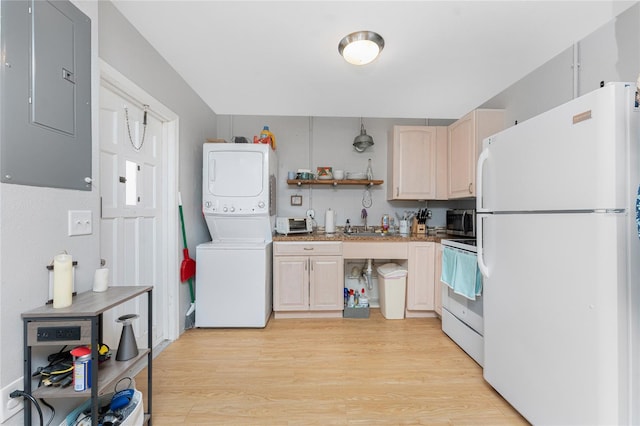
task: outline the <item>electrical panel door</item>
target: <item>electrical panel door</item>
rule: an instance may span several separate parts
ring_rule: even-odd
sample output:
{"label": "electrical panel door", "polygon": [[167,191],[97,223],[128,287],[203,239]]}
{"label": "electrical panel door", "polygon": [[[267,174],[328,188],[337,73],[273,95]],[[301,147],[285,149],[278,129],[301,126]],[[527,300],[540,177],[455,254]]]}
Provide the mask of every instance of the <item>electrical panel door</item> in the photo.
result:
{"label": "electrical panel door", "polygon": [[3,97],[0,111],[2,132],[0,143],[0,180],[7,183],[73,189],[90,190],[92,150],[91,129],[91,20],[69,1],[22,1],[1,2],[1,36],[6,48],[6,59],[0,73]]}

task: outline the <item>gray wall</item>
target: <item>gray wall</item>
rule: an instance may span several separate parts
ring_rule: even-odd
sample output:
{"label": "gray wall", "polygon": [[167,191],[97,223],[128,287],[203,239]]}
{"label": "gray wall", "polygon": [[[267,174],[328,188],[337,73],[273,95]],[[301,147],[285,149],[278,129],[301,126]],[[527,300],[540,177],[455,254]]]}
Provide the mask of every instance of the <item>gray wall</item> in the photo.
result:
{"label": "gray wall", "polygon": [[[0,187],[0,343],[0,388],[5,389],[22,376],[23,361],[22,342],[22,323],[20,314],[24,311],[43,305],[48,299],[48,273],[46,266],[52,262],[53,256],[66,250],[78,263],[76,270],[76,291],[84,291],[90,289],[94,271],[99,267],[99,237],[95,223],[93,235],[67,237],[67,210],[92,210],[94,222],[97,218],[99,196],[97,188],[93,187],[91,191],[69,190],[26,186],[2,183]],[[93,20],[92,33],[92,92],[97,93],[97,26],[97,3],[80,2],[75,5]],[[97,142],[97,97],[92,98],[92,139]],[[95,177],[98,169],[95,143],[92,158],[92,169]],[[22,424],[22,414],[12,417],[6,424]]]}
{"label": "gray wall", "polygon": [[[577,97],[599,88],[601,82],[625,81],[636,82],[640,68],[640,5],[636,4],[614,19],[564,51],[481,106],[488,108],[504,108],[506,112],[506,122],[512,126],[516,120],[521,122],[572,99],[574,95],[574,80],[576,83]],[[577,82],[574,78],[574,65],[578,66]],[[574,64],[574,49],[577,49],[577,63]]]}

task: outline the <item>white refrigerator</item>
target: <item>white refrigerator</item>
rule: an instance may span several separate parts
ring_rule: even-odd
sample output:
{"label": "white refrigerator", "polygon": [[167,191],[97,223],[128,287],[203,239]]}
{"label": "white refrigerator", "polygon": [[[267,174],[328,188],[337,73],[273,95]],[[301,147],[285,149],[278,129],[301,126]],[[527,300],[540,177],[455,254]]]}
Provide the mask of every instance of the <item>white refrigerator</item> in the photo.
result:
{"label": "white refrigerator", "polygon": [[636,200],[639,189],[639,146],[638,109],[634,104],[635,84],[611,83],[599,89],[487,138],[478,162],[477,220],[478,224],[478,263],[484,277],[484,378],[530,422],[537,425],[613,425],[640,424],[639,360],[640,356],[640,251],[639,230],[636,221]]}

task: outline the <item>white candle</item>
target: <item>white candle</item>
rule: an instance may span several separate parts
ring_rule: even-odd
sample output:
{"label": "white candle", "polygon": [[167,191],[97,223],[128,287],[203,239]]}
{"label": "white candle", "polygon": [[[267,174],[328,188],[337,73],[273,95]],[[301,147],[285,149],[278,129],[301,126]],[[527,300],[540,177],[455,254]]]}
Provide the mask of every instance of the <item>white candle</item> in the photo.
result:
{"label": "white candle", "polygon": [[54,257],[53,282],[53,308],[62,308],[70,306],[72,303],[72,256],[67,254],[61,254]]}

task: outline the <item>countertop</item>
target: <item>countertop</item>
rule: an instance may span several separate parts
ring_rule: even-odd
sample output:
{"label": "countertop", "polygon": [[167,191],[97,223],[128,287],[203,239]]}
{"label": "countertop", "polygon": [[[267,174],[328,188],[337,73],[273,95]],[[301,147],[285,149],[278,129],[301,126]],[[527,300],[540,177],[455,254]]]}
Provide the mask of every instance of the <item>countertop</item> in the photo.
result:
{"label": "countertop", "polygon": [[439,243],[444,239],[461,238],[445,234],[428,235],[420,234],[410,234],[405,236],[395,233],[391,233],[381,236],[358,235],[358,233],[348,235],[341,231],[331,234],[326,234],[322,231],[314,231],[313,233],[307,234],[298,234],[284,235],[276,234],[272,237],[274,242],[318,241],[362,242],[365,241],[369,242],[373,241],[384,242],[434,242]]}

